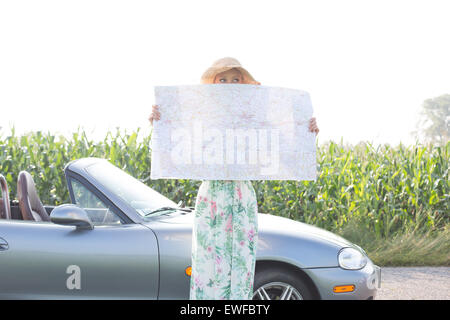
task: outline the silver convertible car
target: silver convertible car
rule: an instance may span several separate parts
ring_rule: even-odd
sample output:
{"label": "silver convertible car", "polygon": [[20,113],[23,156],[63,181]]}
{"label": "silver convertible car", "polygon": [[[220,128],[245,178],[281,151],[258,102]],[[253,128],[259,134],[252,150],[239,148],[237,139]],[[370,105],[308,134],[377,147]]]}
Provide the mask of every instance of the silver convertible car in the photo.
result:
{"label": "silver convertible car", "polygon": [[[9,201],[6,182],[2,178],[2,191],[0,229],[0,299],[189,299],[191,251],[191,235],[195,210],[177,204],[105,160],[97,158],[82,158],[71,162],[65,166],[65,174],[72,203],[55,206],[43,205],[39,199],[31,175],[25,171],[20,172],[18,180],[18,200]],[[268,214],[259,213],[258,219],[259,233],[253,299],[260,299],[374,299],[381,282],[381,269],[372,263],[362,248],[330,232],[307,224]]]}

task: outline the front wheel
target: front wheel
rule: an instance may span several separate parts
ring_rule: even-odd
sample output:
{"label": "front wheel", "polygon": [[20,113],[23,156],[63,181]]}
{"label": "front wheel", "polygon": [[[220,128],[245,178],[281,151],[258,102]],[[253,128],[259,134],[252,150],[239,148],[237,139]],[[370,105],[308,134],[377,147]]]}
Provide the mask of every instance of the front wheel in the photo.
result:
{"label": "front wheel", "polygon": [[287,269],[279,269],[281,268],[273,269],[266,268],[255,274],[253,300],[310,300],[314,298],[311,291],[300,276],[292,271]]}

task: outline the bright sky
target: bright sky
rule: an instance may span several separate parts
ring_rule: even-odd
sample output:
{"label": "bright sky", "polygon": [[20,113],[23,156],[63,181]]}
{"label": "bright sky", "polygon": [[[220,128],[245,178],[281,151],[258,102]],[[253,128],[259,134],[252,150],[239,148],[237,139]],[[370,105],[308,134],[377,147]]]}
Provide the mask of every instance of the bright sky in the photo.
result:
{"label": "bright sky", "polygon": [[227,56],[235,57],[264,85],[302,89],[310,93],[320,132],[318,136],[319,143],[328,140],[356,143],[363,140],[379,143],[413,143],[409,133],[413,130],[423,101],[450,92],[450,1],[399,1],[348,1],[298,1],[253,1],[249,0],[205,1],[104,1],[90,0],[25,1],[0,1],[0,127],[0,134],[5,135],[13,123],[18,132],[33,130],[68,133],[83,125],[93,138],[104,137],[107,128],[120,127],[131,131],[141,126],[143,133],[150,130],[148,119],[154,99],[153,86],[197,84],[203,71],[217,59]]}

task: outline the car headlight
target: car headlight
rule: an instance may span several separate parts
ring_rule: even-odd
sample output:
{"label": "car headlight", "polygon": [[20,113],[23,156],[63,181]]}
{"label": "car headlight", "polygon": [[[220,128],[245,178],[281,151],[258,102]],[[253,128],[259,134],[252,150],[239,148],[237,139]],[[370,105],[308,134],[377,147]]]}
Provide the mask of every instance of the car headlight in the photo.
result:
{"label": "car headlight", "polygon": [[345,248],[344,248],[339,252],[338,257],[338,262],[340,267],[345,269],[354,270],[360,269],[364,267],[367,263],[367,259],[365,255],[364,255],[359,251],[353,248],[349,247]]}

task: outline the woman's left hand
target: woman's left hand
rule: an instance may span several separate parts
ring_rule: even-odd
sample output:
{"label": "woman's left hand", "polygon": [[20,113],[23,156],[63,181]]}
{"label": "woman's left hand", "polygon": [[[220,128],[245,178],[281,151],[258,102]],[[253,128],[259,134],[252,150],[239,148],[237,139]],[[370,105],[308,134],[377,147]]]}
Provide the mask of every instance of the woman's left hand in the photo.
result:
{"label": "woman's left hand", "polygon": [[309,129],[311,132],[315,132],[317,136],[318,132],[319,134],[319,129],[316,122],[316,117],[315,119],[314,117],[310,119],[309,124]]}

